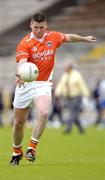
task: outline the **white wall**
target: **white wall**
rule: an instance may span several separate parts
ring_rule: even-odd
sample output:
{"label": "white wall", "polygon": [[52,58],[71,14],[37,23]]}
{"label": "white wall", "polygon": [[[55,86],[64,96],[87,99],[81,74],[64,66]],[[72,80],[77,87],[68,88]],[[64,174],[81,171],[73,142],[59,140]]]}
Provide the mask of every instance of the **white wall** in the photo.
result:
{"label": "white wall", "polygon": [[4,31],[6,30],[14,25],[15,25],[25,18],[29,17],[29,16],[38,11],[40,11],[45,8],[46,8],[55,3],[58,3],[56,2],[61,0],[28,0],[30,1],[22,0],[0,0],[0,32]]}

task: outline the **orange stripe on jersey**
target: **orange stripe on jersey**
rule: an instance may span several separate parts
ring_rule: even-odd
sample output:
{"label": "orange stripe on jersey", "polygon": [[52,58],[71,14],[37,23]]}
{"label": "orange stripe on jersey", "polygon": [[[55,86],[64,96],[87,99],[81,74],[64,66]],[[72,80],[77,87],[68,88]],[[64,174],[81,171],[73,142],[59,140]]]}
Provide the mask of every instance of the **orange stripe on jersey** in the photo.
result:
{"label": "orange stripe on jersey", "polygon": [[33,33],[28,34],[22,41],[18,44],[16,52],[16,61],[18,62],[21,60],[19,59],[27,58],[28,63],[29,62],[32,62],[36,64],[39,70],[39,75],[37,79],[39,81],[47,81],[49,78],[54,67],[55,55],[56,48],[57,48],[65,41],[66,37],[65,35],[59,32],[50,31],[46,31],[42,39],[36,39]]}

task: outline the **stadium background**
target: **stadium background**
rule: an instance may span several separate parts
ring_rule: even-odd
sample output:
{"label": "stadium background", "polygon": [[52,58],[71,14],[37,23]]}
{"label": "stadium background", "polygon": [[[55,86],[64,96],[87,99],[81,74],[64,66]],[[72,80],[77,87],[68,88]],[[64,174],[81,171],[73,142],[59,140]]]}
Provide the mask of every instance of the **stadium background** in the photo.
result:
{"label": "stadium background", "polygon": [[57,62],[55,67],[54,76],[54,81],[58,81],[58,79],[63,71],[63,67],[64,63],[70,60],[75,62],[78,68],[83,74],[90,88],[93,88],[97,78],[103,78],[105,75],[105,70],[104,72],[105,64],[104,60],[105,56],[105,40],[104,42],[105,34],[105,1],[103,0],[43,0],[32,0],[28,1],[22,0],[14,1],[16,0],[1,0],[0,3],[0,86],[3,86],[3,88],[12,89],[14,85],[15,78],[14,74],[16,71],[15,53],[15,49],[16,45],[22,37],[30,31],[29,24],[31,15],[38,11],[43,11],[48,17],[49,25],[49,29],[57,30],[66,33],[74,33],[82,35],[92,35],[97,38],[97,42],[94,46],[93,44],[90,45],[82,43],[76,44],[66,44],[59,48],[57,52]]}

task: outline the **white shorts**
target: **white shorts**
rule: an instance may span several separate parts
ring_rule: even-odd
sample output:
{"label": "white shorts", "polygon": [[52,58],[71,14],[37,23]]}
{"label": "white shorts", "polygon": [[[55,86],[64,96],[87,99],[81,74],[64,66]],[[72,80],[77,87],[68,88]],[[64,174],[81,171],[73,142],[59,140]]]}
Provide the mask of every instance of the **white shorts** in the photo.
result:
{"label": "white shorts", "polygon": [[43,95],[47,95],[51,97],[52,82],[51,84],[51,82],[41,81],[32,81],[34,82],[25,83],[23,88],[23,86],[19,87],[18,84],[15,91],[15,95],[13,105],[16,108],[25,108],[31,105],[34,100],[38,97]]}

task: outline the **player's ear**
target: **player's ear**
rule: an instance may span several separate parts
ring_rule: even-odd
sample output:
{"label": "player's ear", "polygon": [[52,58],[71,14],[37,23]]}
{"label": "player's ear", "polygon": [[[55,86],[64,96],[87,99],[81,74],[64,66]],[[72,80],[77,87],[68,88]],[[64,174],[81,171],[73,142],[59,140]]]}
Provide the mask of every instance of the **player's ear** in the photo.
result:
{"label": "player's ear", "polygon": [[47,29],[48,25],[47,27],[47,23],[45,26],[45,29]]}
{"label": "player's ear", "polygon": [[46,21],[44,25],[45,27],[46,30],[48,26],[47,22]]}
{"label": "player's ear", "polygon": [[47,28],[47,26],[45,26],[44,29],[45,31]]}

